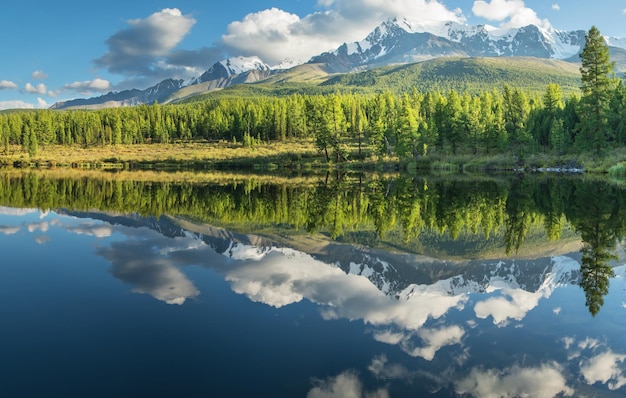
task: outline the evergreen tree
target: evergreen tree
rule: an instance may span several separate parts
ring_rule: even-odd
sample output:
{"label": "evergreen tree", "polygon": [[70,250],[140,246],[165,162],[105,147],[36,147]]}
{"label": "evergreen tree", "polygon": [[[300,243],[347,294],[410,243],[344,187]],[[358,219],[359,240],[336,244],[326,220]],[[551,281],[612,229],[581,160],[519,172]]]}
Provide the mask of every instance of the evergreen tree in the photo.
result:
{"label": "evergreen tree", "polygon": [[613,84],[610,76],[615,65],[610,61],[609,49],[598,29],[593,25],[586,35],[585,46],[580,54],[581,62],[581,88],[583,95],[581,101],[581,136],[582,142],[578,141],[581,148],[593,149],[598,156],[606,140],[607,118],[607,112],[610,92]]}

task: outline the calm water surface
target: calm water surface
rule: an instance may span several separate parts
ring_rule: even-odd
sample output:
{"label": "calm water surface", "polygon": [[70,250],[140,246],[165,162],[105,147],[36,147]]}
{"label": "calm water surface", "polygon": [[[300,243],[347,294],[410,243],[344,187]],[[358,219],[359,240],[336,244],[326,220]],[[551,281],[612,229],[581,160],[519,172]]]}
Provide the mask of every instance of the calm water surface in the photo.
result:
{"label": "calm water surface", "polygon": [[112,176],[58,177],[51,173],[0,173],[0,316],[0,395],[8,397],[111,397],[392,396],[491,397],[626,396],[626,272],[622,244],[626,206],[626,190],[615,184],[570,178],[460,179],[334,176],[302,181],[261,182],[257,179],[184,183],[144,182]]}

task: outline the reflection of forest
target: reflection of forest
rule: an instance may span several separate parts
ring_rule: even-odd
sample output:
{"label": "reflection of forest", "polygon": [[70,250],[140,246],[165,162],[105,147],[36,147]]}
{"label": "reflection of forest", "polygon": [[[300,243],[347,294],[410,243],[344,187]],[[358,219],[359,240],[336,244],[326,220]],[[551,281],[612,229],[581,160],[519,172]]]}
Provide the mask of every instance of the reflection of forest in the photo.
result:
{"label": "reflection of forest", "polygon": [[590,313],[598,313],[608,289],[608,280],[612,272],[608,263],[613,257],[616,242],[623,237],[625,200],[624,189],[602,182],[571,178],[516,178],[470,180],[461,178],[375,177],[330,175],[315,184],[272,184],[250,179],[234,183],[201,183],[145,182],[104,178],[77,179],[46,177],[36,172],[0,175],[0,205],[17,207],[64,208],[75,210],[98,210],[139,213],[143,215],[175,215],[226,226],[236,230],[278,229],[292,231],[321,232],[333,239],[372,246],[383,245],[424,254],[478,257],[483,253],[504,249],[508,253],[517,253],[526,242],[554,241],[575,230],[583,240],[582,286],[585,291]]}

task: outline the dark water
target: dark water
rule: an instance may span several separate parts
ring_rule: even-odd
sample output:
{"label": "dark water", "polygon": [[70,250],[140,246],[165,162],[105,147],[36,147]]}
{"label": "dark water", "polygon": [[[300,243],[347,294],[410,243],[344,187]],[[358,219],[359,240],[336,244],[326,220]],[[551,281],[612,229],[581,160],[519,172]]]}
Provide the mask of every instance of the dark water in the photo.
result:
{"label": "dark water", "polygon": [[626,270],[623,253],[626,191],[618,184],[574,178],[493,178],[472,179],[339,176],[302,181],[261,182],[257,179],[181,183],[150,182],[95,175],[77,178],[41,173],[0,175],[0,370],[0,395],[8,397],[184,397],[473,396],[479,397],[626,396]]}

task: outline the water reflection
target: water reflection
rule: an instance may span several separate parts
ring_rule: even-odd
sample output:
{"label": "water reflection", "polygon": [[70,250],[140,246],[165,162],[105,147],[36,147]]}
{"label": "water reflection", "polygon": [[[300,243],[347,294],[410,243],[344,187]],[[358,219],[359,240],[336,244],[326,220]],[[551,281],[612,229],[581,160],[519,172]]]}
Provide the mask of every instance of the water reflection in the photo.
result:
{"label": "water reflection", "polygon": [[[58,230],[93,242],[93,253],[106,261],[111,275],[138,293],[171,305],[201,300],[206,291],[188,273],[195,265],[221,276],[236,295],[282,312],[302,302],[313,303],[321,318],[330,323],[348,321],[362,324],[375,352],[366,365],[315,376],[307,396],[414,396],[416,389],[429,394],[485,396],[576,396],[591,392],[622,391],[626,383],[626,347],[622,338],[626,267],[617,261],[623,235],[621,188],[597,182],[563,180],[513,181],[511,191],[503,181],[475,183],[396,179],[387,181],[324,181],[309,187],[260,186],[241,190],[235,186],[162,187],[169,192],[187,192],[189,207],[169,201],[171,216],[121,214],[125,207],[86,212],[74,204],[59,205],[53,213],[42,213],[1,208],[0,213],[22,218],[0,217],[0,232],[9,238],[24,233],[62,240]],[[135,202],[149,203],[161,188],[152,186],[151,192]],[[212,227],[205,222],[219,217],[232,228]],[[249,229],[268,232],[262,237]],[[72,183],[49,182],[54,187]]]}

